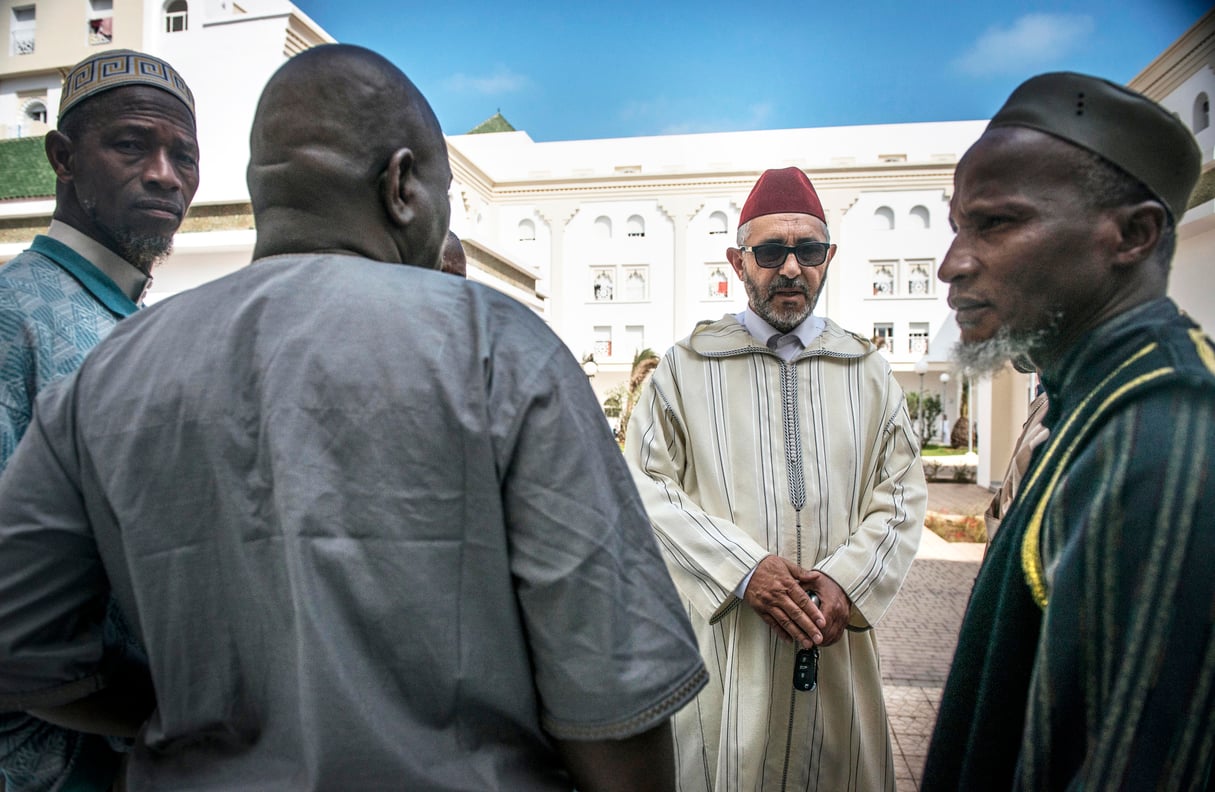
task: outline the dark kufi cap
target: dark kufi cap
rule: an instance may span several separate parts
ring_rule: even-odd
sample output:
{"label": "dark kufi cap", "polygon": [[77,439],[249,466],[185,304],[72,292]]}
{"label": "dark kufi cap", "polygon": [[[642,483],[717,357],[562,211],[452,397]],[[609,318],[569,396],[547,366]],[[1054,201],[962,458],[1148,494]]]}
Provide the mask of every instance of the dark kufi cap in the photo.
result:
{"label": "dark kufi cap", "polygon": [[1098,155],[1138,180],[1160,199],[1178,221],[1185,213],[1191,193],[1200,175],[1201,153],[1192,135],[1183,123],[1155,102],[1138,93],[1100,78],[1069,72],[1040,74],[1021,84],[992,119],[988,128],[1011,126],[1028,127],[1063,139]]}
{"label": "dark kufi cap", "polygon": [[110,89],[131,85],[145,85],[163,90],[173,95],[185,104],[192,118],[195,117],[194,96],[181,76],[169,63],[148,54],[125,49],[99,52],[84,59],[73,67],[64,82],[59,109],[60,120],[70,110],[84,100]]}
{"label": "dark kufi cap", "polygon": [[818,195],[805,173],[796,167],[766,170],[753,187],[741,210],[739,221],[740,226],[756,217],[770,214],[785,213],[809,214],[825,222],[825,215]]}

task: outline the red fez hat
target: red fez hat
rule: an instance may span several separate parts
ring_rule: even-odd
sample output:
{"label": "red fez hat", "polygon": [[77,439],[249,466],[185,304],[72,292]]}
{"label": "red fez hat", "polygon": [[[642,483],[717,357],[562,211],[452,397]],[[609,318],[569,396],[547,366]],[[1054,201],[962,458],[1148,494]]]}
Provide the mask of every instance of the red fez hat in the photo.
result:
{"label": "red fez hat", "polygon": [[739,226],[758,216],[780,213],[808,214],[826,222],[821,202],[811,182],[802,170],[796,167],[766,170],[756,183],[743,205],[739,219]]}

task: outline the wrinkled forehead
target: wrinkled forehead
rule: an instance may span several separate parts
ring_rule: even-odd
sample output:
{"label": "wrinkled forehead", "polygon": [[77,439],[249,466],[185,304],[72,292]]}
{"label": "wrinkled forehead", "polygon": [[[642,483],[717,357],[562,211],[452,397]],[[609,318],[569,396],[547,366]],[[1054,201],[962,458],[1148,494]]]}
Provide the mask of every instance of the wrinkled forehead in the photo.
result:
{"label": "wrinkled forehead", "polygon": [[827,228],[825,223],[813,215],[801,213],[779,213],[763,215],[753,218],[745,224],[746,237],[742,243],[750,245],[768,242],[803,241],[825,241],[827,237]]}
{"label": "wrinkled forehead", "polygon": [[1001,127],[988,129],[960,160],[955,171],[955,190],[953,202],[961,195],[1022,190],[1038,185],[1057,186],[1075,181],[1076,167],[1086,154],[1082,149],[1049,134],[1022,127]]}
{"label": "wrinkled forehead", "polygon": [[148,86],[133,85],[116,88],[90,97],[75,105],[66,117],[60,119],[60,128],[79,119],[87,119],[87,127],[92,128],[124,122],[149,123],[163,122],[171,124],[192,139],[196,137],[195,116],[184,103],[169,93]]}

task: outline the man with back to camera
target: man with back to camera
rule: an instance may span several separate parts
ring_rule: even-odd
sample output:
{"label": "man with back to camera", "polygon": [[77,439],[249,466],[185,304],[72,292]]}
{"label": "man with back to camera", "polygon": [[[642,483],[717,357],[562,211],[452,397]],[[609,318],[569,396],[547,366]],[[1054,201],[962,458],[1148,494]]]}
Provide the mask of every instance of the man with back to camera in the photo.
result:
{"label": "man with back to camera", "polygon": [[922,789],[1200,789],[1210,784],[1215,737],[1215,580],[1209,569],[1215,550],[1215,347],[1165,294],[1178,226],[1199,173],[1201,155],[1188,129],[1162,107],[1131,90],[1097,78],[1071,72],[1035,76],[1016,89],[957,167],[950,215],[958,233],[940,267],[961,332],[958,357],[971,371],[991,371],[1022,355],[1038,367],[1050,403],[1044,422],[1050,437],[1038,447],[979,573],[965,617],[928,757]]}
{"label": "man with back to camera", "polygon": [[[151,268],[166,256],[200,181],[193,95],[177,71],[161,59],[129,50],[112,50],[90,56],[72,68],[63,85],[57,127],[46,136],[46,155],[56,175],[56,205],[48,231],[0,269],[0,471],[4,468],[30,422],[35,396],[51,382],[75,370],[90,349],[122,319],[136,311],[151,280]],[[109,787],[120,757],[105,739],[63,728],[23,712],[0,713],[0,776],[9,792],[31,792],[54,789],[103,790]],[[115,614],[109,650],[117,653],[128,635]]]}
{"label": "man with back to camera", "polygon": [[[426,100],[395,66],[359,46],[325,45],[294,56],[270,79],[254,117],[248,178],[258,232],[252,266],[150,308],[110,335],[72,378],[48,390],[0,488],[0,700],[20,706],[73,708],[78,690],[112,684],[96,657],[95,603],[112,591],[146,646],[157,697],[126,767],[128,789],[266,790],[491,789],[670,790],[674,782],[669,716],[694,697],[708,679],[632,483],[579,365],[535,313],[501,294],[436,271],[448,225],[450,172],[443,135]],[[16,600],[11,593],[31,587],[41,596]]]}
{"label": "man with back to camera", "polygon": [[674,718],[680,790],[894,790],[895,774],[873,627],[890,605],[916,553],[926,504],[926,485],[903,395],[888,366],[869,341],[812,314],[834,252],[817,192],[800,168],[765,171],[747,198],[739,215],[738,246],[726,252],[749,297],[747,310],[700,327],[669,350],[647,384],[627,428],[626,454],[672,576],[695,628],[714,682]]}

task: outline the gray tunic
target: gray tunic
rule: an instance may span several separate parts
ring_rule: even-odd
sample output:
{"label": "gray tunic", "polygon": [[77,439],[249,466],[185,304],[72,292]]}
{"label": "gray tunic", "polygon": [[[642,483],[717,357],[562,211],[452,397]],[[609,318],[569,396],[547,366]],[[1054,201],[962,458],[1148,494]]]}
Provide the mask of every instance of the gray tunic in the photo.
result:
{"label": "gray tunic", "polygon": [[106,684],[101,658],[101,607],[111,589],[147,648],[159,703],[131,757],[127,784],[136,789],[556,789],[570,786],[548,737],[595,739],[628,736],[653,727],[691,699],[705,683],[705,670],[628,473],[578,364],[532,312],[496,292],[444,274],[343,256],[274,257],[139,313],[98,346],[76,375],[46,390],[26,436],[0,483],[0,707],[24,709],[69,702]]}

